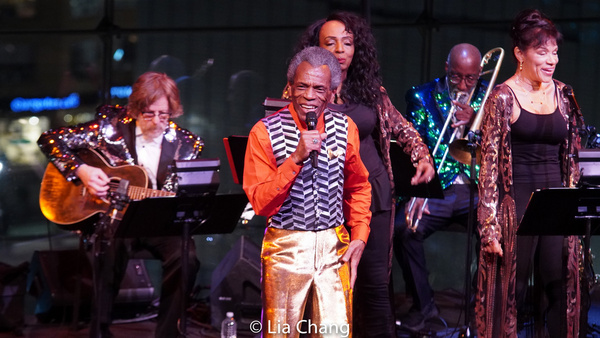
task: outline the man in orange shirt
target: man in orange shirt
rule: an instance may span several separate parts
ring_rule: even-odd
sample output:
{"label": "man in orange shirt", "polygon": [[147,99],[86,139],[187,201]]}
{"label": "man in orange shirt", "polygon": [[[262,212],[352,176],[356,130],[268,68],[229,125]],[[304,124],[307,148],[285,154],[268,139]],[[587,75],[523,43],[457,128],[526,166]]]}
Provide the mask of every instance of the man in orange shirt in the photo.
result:
{"label": "man in orange shirt", "polygon": [[[259,121],[250,132],[245,161],[244,188],[256,214],[269,217],[261,252],[263,304],[262,333],[269,336],[297,337],[301,334],[323,333],[346,337],[350,334],[352,289],[356,276],[356,270],[369,234],[371,191],[367,171],[359,156],[359,137],[356,125],[345,115],[327,109],[327,104],[342,78],[339,63],[332,53],[319,47],[309,47],[295,55],[288,68],[287,77],[292,93],[292,103],[278,112]],[[310,304],[310,318],[303,320],[304,310]],[[348,235],[344,222],[351,231]],[[311,122],[313,113],[317,121]]]}

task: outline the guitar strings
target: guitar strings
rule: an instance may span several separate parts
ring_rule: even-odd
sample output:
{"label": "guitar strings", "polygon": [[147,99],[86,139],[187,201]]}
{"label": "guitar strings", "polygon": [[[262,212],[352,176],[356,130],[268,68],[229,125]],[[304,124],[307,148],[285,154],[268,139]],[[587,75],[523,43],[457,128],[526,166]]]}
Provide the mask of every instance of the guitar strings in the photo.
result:
{"label": "guitar strings", "polygon": [[[174,196],[176,193],[161,190],[157,190],[148,188],[133,186],[129,186],[127,189],[127,196],[133,200],[140,200],[149,197],[159,197]],[[118,182],[112,182],[112,180],[109,184],[109,190],[113,190],[118,188],[119,184]]]}

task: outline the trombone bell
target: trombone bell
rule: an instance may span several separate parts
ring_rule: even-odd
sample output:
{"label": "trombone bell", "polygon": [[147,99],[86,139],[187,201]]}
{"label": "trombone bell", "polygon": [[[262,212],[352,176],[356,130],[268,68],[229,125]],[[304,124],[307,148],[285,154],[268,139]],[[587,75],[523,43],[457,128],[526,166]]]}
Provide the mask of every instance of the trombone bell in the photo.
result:
{"label": "trombone bell", "polygon": [[[461,138],[463,139],[458,139],[451,143],[449,147],[449,151],[453,158],[459,162],[464,164],[471,165],[472,157],[471,152],[471,148],[469,145],[469,141],[465,138]],[[478,144],[475,151],[476,161],[477,164],[480,164],[481,160],[481,148]],[[483,107],[479,108],[483,110]]]}

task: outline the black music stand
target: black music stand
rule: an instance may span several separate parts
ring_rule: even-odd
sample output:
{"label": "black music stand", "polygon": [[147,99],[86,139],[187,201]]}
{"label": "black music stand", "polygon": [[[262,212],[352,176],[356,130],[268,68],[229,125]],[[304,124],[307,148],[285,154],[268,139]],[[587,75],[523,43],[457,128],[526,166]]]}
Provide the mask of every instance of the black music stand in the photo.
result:
{"label": "black music stand", "polygon": [[190,235],[203,234],[224,234],[233,232],[248,200],[245,194],[241,193],[237,194],[220,194],[207,197],[155,197],[137,201],[131,201],[119,226],[114,237],[132,238],[137,237],[172,236],[181,236],[181,230],[178,226],[181,222],[179,215],[180,209],[199,208],[194,206],[204,204],[209,210],[199,210],[198,219],[190,223],[191,227],[189,233]]}
{"label": "black music stand", "polygon": [[597,186],[600,185],[600,149],[579,149],[576,159],[579,165],[579,168],[582,174],[580,181],[580,184],[585,185]]}
{"label": "black music stand", "polygon": [[430,198],[443,199],[444,197],[443,191],[437,170],[435,172],[435,176],[430,182],[416,185],[411,185],[410,180],[416,174],[416,169],[413,165],[409,155],[405,153],[399,145],[394,141],[392,141],[390,147],[390,156],[394,178],[395,190],[396,195],[400,196]]}
{"label": "black music stand", "polygon": [[263,107],[265,108],[265,117],[270,115],[278,111],[286,106],[291,103],[291,101],[286,99],[276,98],[266,97],[263,103]]}
{"label": "black music stand", "polygon": [[[550,235],[567,236],[571,235],[584,236],[584,267],[590,266],[590,236],[595,233],[600,225],[600,188],[570,188],[560,187],[535,190],[531,197],[516,234],[521,236],[542,235]],[[585,337],[587,330],[587,312],[581,311],[580,330],[580,336]],[[590,292],[587,287],[589,284],[586,280],[583,284],[582,294]],[[585,310],[589,308],[582,306]]]}
{"label": "black music stand", "polygon": [[234,183],[239,184],[243,184],[243,175],[245,156],[247,145],[248,140],[248,136],[232,135],[223,139],[229,165],[232,173]]}
{"label": "black music stand", "polygon": [[600,224],[597,220],[600,220],[600,189],[596,188],[571,188],[560,187],[556,188],[549,188],[536,190],[532,195],[527,206],[527,208],[517,231],[517,235],[590,235],[595,232]]}
{"label": "black music stand", "polygon": [[[188,239],[191,235],[202,234],[220,234],[233,232],[248,201],[245,194],[217,195],[213,192],[194,196],[161,197],[149,198],[142,200],[130,202],[121,222],[115,233],[115,237],[131,238],[140,237],[175,236],[182,236],[182,291],[184,295],[183,300],[187,299],[188,261]],[[181,334],[185,337],[187,329],[186,318],[186,305],[184,300],[182,305],[180,323]]]}
{"label": "black music stand", "polygon": [[172,168],[177,175],[177,182],[179,195],[175,197],[156,197],[130,202],[115,232],[115,237],[129,238],[134,237],[182,236],[182,286],[183,300],[179,327],[181,335],[185,337],[187,333],[186,312],[188,265],[188,240],[192,234],[205,234],[228,233],[233,231],[248,200],[244,194],[232,195],[215,195],[219,185],[218,173],[221,162],[217,159],[201,159],[199,160],[175,161]]}

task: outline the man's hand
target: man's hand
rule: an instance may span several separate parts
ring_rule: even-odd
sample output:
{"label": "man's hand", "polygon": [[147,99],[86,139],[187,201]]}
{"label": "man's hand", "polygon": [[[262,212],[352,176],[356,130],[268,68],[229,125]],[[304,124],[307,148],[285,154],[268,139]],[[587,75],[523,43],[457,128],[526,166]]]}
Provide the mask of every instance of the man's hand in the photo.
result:
{"label": "man's hand", "polygon": [[[423,206],[425,199],[421,198],[412,197],[406,205],[405,210],[406,221],[409,228],[413,228],[413,220],[417,219],[420,220],[423,214],[430,214],[427,204],[424,208]],[[412,205],[412,209],[408,207]]]}
{"label": "man's hand", "polygon": [[301,165],[309,156],[311,151],[314,150],[320,152],[321,142],[326,139],[326,133],[320,133],[316,130],[309,130],[301,133],[301,136],[299,142],[295,151],[291,154],[291,158],[296,164]]}
{"label": "man's hand", "polygon": [[456,111],[454,115],[458,122],[452,124],[451,127],[455,128],[462,125],[467,125],[471,124],[475,114],[473,108],[468,104],[464,104],[457,101],[452,101],[453,104],[457,106]]}
{"label": "man's hand", "polygon": [[77,168],[75,173],[82,182],[87,189],[91,194],[100,198],[106,197],[109,189],[109,185],[110,179],[106,174],[106,173],[99,168],[84,164]]}
{"label": "man's hand", "polygon": [[427,161],[420,161],[417,166],[415,175],[411,179],[411,185],[417,185],[422,183],[426,183],[430,182],[433,178],[435,174],[435,170],[433,166]]}
{"label": "man's hand", "polygon": [[357,269],[363,252],[366,245],[362,240],[355,239],[351,241],[348,249],[342,258],[342,262],[349,262],[350,268],[350,287],[354,288],[355,281],[357,277]]}

